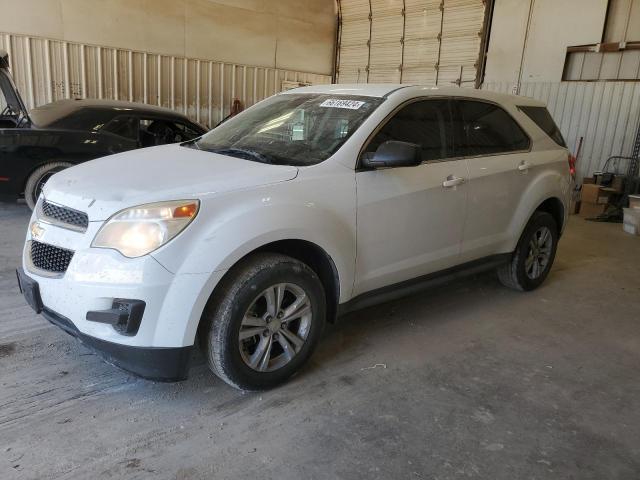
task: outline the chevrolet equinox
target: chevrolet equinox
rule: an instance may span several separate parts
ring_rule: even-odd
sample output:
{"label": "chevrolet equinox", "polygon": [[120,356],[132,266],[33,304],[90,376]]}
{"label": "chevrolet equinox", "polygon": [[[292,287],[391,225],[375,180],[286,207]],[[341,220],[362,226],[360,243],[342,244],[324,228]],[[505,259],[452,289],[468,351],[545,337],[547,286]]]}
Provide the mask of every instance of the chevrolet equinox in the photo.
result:
{"label": "chevrolet equinox", "polygon": [[51,176],[39,198],[29,225],[18,280],[26,300],[34,310],[103,355],[110,362],[143,377],[169,381],[187,377],[191,350],[198,341],[212,371],[232,386],[248,390],[268,389],[286,380],[308,360],[319,340],[325,323],[350,310],[388,300],[460,274],[494,267],[505,286],[525,291],[537,288],[548,276],[567,217],[572,165],[564,141],[543,103],[531,99],[478,90],[397,85],[326,85],[293,89],[260,102],[201,137],[182,143],[121,153],[75,166]]}

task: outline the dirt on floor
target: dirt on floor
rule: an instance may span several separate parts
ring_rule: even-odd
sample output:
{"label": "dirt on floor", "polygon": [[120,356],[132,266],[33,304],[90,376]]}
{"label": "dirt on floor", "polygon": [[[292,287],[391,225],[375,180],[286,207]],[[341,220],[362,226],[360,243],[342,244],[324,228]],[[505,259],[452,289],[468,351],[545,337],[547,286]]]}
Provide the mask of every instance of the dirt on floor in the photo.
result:
{"label": "dirt on floor", "polygon": [[31,311],[17,291],[14,269],[18,265],[29,213],[25,206],[1,204],[0,209],[0,479],[148,478],[161,479],[463,479],[640,479],[640,238],[623,233],[621,225],[590,223],[574,216],[562,240],[556,263],[546,283],[534,293],[520,293],[503,288],[492,274],[471,277],[409,298],[351,314],[329,328],[310,364],[286,386],[264,393],[240,393],[215,378],[197,353],[188,381],[169,385],[137,379],[107,364],[75,340]]}

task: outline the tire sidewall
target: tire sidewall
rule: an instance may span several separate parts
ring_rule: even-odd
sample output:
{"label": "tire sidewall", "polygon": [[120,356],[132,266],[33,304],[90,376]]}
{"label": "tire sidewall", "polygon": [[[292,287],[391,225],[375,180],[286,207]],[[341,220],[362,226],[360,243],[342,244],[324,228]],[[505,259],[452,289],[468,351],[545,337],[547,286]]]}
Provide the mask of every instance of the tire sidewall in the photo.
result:
{"label": "tire sidewall", "polygon": [[38,198],[34,196],[35,190],[43,177],[52,171],[58,169],[55,173],[70,167],[74,165],[66,162],[51,162],[40,166],[33,171],[28,178],[24,190],[24,195],[25,201],[31,210],[35,208]]}
{"label": "tire sidewall", "polygon": [[[324,290],[318,278],[311,269],[292,259],[291,263],[287,261],[280,262],[268,268],[263,268],[232,289],[231,296],[222,306],[213,322],[208,338],[210,355],[217,355],[219,367],[223,370],[223,375],[241,388],[247,390],[259,390],[271,388],[285,381],[299,369],[312,354],[321,336],[325,322],[326,310]],[[241,356],[238,338],[242,320],[246,311],[261,292],[277,283],[289,283],[296,284],[304,290],[311,303],[312,323],[303,347],[289,363],[276,371],[270,372],[258,372],[246,365]]]}
{"label": "tire sidewall", "polygon": [[[522,286],[525,291],[533,290],[543,283],[548,275],[554,262],[558,243],[558,229],[555,221],[551,215],[545,212],[538,212],[529,222],[522,235],[518,247],[518,253],[516,267],[516,272],[518,283]],[[529,278],[526,272],[525,264],[528,254],[530,241],[535,232],[542,227],[547,227],[551,233],[552,237],[552,247],[548,263],[541,275],[534,279]]]}

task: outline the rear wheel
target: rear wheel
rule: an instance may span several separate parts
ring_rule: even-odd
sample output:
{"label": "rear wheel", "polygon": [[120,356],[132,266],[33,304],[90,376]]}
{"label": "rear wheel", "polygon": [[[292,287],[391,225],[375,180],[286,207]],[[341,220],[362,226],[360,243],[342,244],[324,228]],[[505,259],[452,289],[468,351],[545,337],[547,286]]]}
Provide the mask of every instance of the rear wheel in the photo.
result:
{"label": "rear wheel", "polygon": [[287,256],[276,254],[261,253],[252,255],[231,270],[217,291],[215,298],[205,310],[204,319],[205,323],[200,335],[201,347],[213,372],[230,385],[245,390],[261,390],[271,388],[285,381],[298,370],[310,357],[318,342],[325,323],[326,308],[324,290],[318,277],[307,265]]}
{"label": "rear wheel", "polygon": [[53,162],[40,166],[29,176],[25,186],[24,196],[27,204],[32,211],[35,208],[38,198],[45,184],[52,175],[73,165],[71,163],[63,162]]}
{"label": "rear wheel", "polygon": [[519,290],[526,291],[535,289],[545,280],[552,266],[556,253],[558,238],[558,227],[552,215],[546,212],[537,211],[532,217],[527,225],[509,262],[498,269],[498,275],[501,282],[508,287]]}

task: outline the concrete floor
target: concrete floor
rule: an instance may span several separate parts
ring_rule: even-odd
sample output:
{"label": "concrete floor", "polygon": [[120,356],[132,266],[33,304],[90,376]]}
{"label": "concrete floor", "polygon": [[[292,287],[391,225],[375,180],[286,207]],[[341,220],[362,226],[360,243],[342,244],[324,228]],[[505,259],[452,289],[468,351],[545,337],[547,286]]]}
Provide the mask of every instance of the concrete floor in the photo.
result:
{"label": "concrete floor", "polygon": [[140,380],[107,365],[73,339],[31,312],[17,292],[13,269],[18,263],[29,211],[24,206],[0,205],[0,479],[122,478],[215,479],[271,478],[414,479],[640,479],[640,239],[624,234],[620,225],[590,223],[572,217],[550,277],[538,291],[525,294],[504,289],[491,275],[476,276],[426,293],[350,315],[341,324],[328,328],[320,348],[304,371],[283,388],[260,394],[242,394],[213,377],[200,357],[196,358],[189,381],[176,384],[161,384]]}

